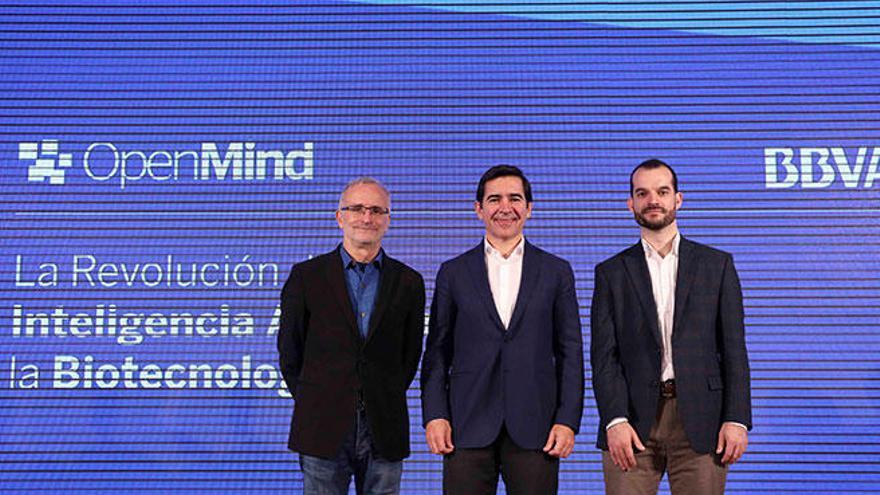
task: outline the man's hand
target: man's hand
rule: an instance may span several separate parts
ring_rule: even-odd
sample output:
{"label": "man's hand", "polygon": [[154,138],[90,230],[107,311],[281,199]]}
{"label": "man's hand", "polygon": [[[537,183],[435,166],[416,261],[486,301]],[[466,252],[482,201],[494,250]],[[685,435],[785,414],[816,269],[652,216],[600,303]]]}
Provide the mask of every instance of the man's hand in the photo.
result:
{"label": "man's hand", "polygon": [[718,435],[718,442],[716,450],[716,454],[723,454],[721,461],[724,464],[732,464],[738,461],[744,453],[748,444],[748,434],[746,429],[740,426],[729,423],[723,423]]}
{"label": "man's hand", "polygon": [[624,422],[616,425],[607,430],[606,434],[609,449],[609,453],[615,465],[625,472],[637,466],[633,447],[634,445],[640,452],[646,449],[640,440],[636,432],[628,422]]}
{"label": "man's hand", "polygon": [[575,441],[575,433],[570,427],[560,424],[554,424],[550,432],[546,443],[542,450],[548,454],[555,457],[566,458],[570,455],[573,449]]}
{"label": "man's hand", "polygon": [[427,423],[426,428],[426,439],[431,453],[436,454],[449,454],[454,450],[454,446],[452,442],[452,429],[448,420],[444,419],[434,419]]}

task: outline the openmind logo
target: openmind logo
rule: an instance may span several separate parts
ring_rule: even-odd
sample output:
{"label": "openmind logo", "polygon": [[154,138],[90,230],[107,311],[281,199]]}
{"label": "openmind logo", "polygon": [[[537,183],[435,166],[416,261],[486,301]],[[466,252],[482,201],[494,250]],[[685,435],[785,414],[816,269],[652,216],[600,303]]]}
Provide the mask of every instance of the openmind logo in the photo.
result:
{"label": "openmind logo", "polygon": [[59,153],[59,142],[55,140],[44,140],[40,142],[19,142],[19,160],[28,163],[28,181],[61,185],[65,184],[65,173],[75,165],[77,170],[81,169],[86,178],[93,181],[113,183],[124,189],[139,181],[165,182],[182,180],[207,181],[219,181],[312,180],[314,173],[314,146],[312,142],[304,142],[301,148],[289,150],[261,150],[255,142],[232,142],[224,147],[212,142],[201,142],[197,149],[181,150],[160,150],[146,151],[134,149],[127,149],[110,142],[95,142],[88,145],[81,154]]}
{"label": "openmind logo", "polygon": [[46,182],[59,185],[64,184],[65,170],[71,167],[72,161],[72,155],[68,153],[59,154],[58,149],[59,145],[57,140],[44,140],[40,142],[25,142],[19,143],[19,160],[28,162],[28,182]]}

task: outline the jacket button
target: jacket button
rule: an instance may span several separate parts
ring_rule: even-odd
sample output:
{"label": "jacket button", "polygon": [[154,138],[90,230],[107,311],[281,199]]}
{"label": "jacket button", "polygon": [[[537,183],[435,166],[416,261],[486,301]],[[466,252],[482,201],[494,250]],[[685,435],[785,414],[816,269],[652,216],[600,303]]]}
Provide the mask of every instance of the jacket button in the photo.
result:
{"label": "jacket button", "polygon": [[655,380],[652,380],[650,384],[651,387],[654,388],[659,387],[660,384],[659,381]]}

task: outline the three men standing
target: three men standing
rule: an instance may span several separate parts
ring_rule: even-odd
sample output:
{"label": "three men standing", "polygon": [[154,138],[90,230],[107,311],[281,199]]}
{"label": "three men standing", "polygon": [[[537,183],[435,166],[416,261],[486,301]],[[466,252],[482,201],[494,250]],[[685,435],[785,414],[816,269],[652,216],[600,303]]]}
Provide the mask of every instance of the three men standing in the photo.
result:
{"label": "three men standing", "polygon": [[751,428],[750,379],[744,335],[742,298],[739,280],[730,254],[684,239],[678,232],[675,217],[682,200],[674,170],[660,160],[648,160],[632,170],[628,205],[641,229],[640,242],[597,266],[591,314],[591,360],[594,390],[600,418],[597,446],[602,449],[607,494],[655,494],[665,470],[673,494],[721,495],[724,489],[728,465],[738,460],[747,447],[747,430]]}
{"label": "three men standing", "polygon": [[[600,417],[597,446],[603,450],[603,468],[608,494],[654,494],[665,471],[673,494],[722,494],[728,467],[744,454],[751,425],[750,378],[744,335],[741,287],[730,254],[685,239],[678,233],[675,217],[682,200],[674,170],[660,160],[647,160],[631,172],[629,207],[641,229],[640,242],[597,266],[591,313],[591,356],[593,387]],[[485,237],[476,247],[442,264],[437,275],[421,378],[423,419],[430,452],[443,455],[443,491],[447,494],[495,494],[500,473],[510,494],[556,494],[560,459],[570,455],[583,413],[583,350],[573,270],[565,261],[530,244],[522,234],[533,207],[531,185],[519,168],[502,165],[488,169],[479,181],[474,210],[485,225]],[[345,494],[353,474],[359,494],[399,494],[401,459],[410,454],[406,391],[415,374],[421,350],[425,287],[421,275],[384,254],[380,242],[388,226],[390,195],[375,179],[363,178],[351,182],[343,192],[336,215],[344,240],[336,250],[295,266],[283,290],[278,345],[283,376],[296,401],[288,447],[299,452],[306,494]]]}
{"label": "three men standing", "polygon": [[332,251],[294,266],[282,292],[278,345],[282,374],[295,402],[288,447],[300,453],[305,495],[347,494],[350,481],[354,475],[357,494],[399,494],[403,459],[409,455],[409,425],[406,392],[416,373],[422,348],[425,294],[423,279],[417,272],[383,253],[381,241],[389,225],[390,197],[386,189],[373,178],[360,178],[349,183],[342,193],[336,217],[343,234],[342,244]]}
{"label": "three men standing", "polygon": [[437,276],[421,377],[423,418],[430,452],[444,455],[443,493],[475,495],[496,493],[499,471],[510,494],[556,494],[560,458],[570,455],[582,415],[583,389],[583,349],[573,271],[567,262],[530,244],[523,236],[523,228],[532,211],[532,194],[529,182],[519,168],[501,165],[487,170],[480,180],[474,205],[476,215],[485,223],[485,237],[476,247],[442,264]]}

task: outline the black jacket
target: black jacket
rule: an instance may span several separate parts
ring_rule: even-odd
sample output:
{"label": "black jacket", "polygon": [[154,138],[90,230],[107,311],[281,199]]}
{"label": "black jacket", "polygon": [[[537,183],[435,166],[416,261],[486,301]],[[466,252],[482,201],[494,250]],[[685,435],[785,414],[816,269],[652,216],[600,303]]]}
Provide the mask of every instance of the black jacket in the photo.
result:
{"label": "black jacket", "polygon": [[288,446],[291,450],[323,458],[333,458],[354,426],[358,395],[362,395],[373,441],[379,454],[387,460],[401,460],[409,455],[409,424],[406,393],[416,373],[421,353],[424,328],[425,289],[421,274],[385,255],[376,299],[366,339],[360,335],[345,283],[341,258],[338,249],[294,266],[281,294],[281,314],[278,339],[281,372],[295,402]]}

